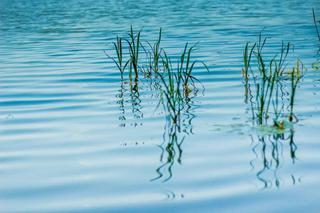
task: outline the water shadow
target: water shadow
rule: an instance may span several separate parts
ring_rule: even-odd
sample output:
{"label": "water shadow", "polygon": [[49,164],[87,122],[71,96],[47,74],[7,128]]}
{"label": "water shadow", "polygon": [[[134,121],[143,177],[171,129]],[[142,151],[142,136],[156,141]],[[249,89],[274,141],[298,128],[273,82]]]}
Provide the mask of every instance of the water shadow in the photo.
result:
{"label": "water shadow", "polygon": [[[132,81],[126,81],[122,80],[120,84],[120,89],[118,90],[118,94],[116,95],[118,107],[120,114],[118,119],[120,122],[119,126],[121,127],[125,127],[129,125],[135,127],[143,124],[140,119],[143,119],[143,115],[141,103],[142,102],[140,96],[139,88],[139,84],[138,80]],[[131,117],[133,121],[129,123],[126,121],[128,121],[128,117]]]}
{"label": "water shadow", "polygon": [[[298,147],[295,142],[295,131],[292,129],[284,133],[279,134],[263,135],[250,135],[252,142],[253,146],[252,151],[256,157],[250,163],[253,171],[255,171],[257,179],[262,185],[263,189],[275,187],[278,188],[285,182],[280,175],[280,171],[285,165],[286,159],[290,159],[292,166],[296,163],[297,159],[297,155]],[[296,177],[296,175],[292,174],[290,176],[290,182],[294,185],[301,181],[300,177]]]}

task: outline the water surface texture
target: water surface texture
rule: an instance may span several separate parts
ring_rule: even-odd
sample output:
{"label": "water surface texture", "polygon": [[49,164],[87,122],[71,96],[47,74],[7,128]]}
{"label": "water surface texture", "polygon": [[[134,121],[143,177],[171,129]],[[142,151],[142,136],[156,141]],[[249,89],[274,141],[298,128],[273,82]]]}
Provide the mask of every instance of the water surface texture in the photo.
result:
{"label": "water surface texture", "polygon": [[[312,18],[312,8],[320,12],[320,2],[316,0],[304,1],[291,0],[249,1],[238,0],[222,1],[189,0],[185,1],[163,1],[43,0],[0,0],[0,212],[266,212],[320,212],[320,186],[320,121],[320,73],[311,69],[311,64],[320,58],[318,52],[319,46]],[[190,104],[187,116],[180,132],[166,127],[166,120],[161,108],[156,110],[159,98],[147,79],[139,81],[139,91],[131,92],[129,84],[121,82],[119,72],[111,60],[106,57],[103,50],[112,51],[112,43],[117,35],[126,35],[131,24],[137,29],[143,29],[141,36],[145,40],[155,40],[160,26],[163,30],[163,46],[173,55],[178,55],[186,42],[198,43],[194,58],[207,62],[210,72],[197,68],[195,74],[205,88]],[[298,56],[309,70],[303,79],[297,92],[296,113],[300,120],[284,137],[258,134],[250,129],[250,112],[245,102],[241,70],[243,65],[242,54],[246,41],[255,41],[261,31],[270,38],[268,42],[268,52],[278,52],[282,40],[294,43],[294,51],[288,59],[291,64]],[[174,142],[173,150],[167,146]]]}

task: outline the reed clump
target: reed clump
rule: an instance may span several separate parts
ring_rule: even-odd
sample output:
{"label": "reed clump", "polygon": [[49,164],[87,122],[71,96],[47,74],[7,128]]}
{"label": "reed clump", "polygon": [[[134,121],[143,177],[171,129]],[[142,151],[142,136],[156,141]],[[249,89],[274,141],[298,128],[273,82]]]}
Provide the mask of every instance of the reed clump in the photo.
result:
{"label": "reed clump", "polygon": [[141,38],[141,30],[136,32],[131,25],[127,38],[123,38],[118,36],[116,38],[116,42],[113,42],[114,49],[115,53],[115,57],[111,57],[111,54],[106,53],[107,57],[112,59],[120,73],[123,80],[125,78],[124,73],[127,71],[130,81],[139,79],[139,75],[141,72],[145,76],[150,77],[154,73],[158,72],[160,69],[159,65],[160,63],[162,49],[160,45],[162,37],[162,31],[160,27],[158,38],[154,44],[147,41],[147,45],[143,45]]}
{"label": "reed clump", "polygon": [[[320,19],[319,21],[316,16],[314,8],[313,10],[312,8],[313,20],[316,31],[319,42],[320,42],[320,34],[319,27],[318,27],[320,23]],[[320,59],[318,59],[313,63],[312,64],[312,69],[316,71],[319,71],[320,69]],[[320,49],[318,52],[319,55],[320,51]]]}
{"label": "reed clump", "polygon": [[129,39],[126,40],[128,44],[129,50],[129,55],[130,57],[128,61],[129,63],[129,75],[131,80],[132,78],[132,71],[134,71],[135,76],[135,80],[139,78],[139,63],[140,45],[141,47],[140,39],[141,31],[137,31],[139,32],[136,34],[134,33],[133,28],[131,25],[129,36]]}
{"label": "reed clump", "polygon": [[[112,57],[106,53],[109,58],[111,58],[120,72],[122,81],[126,77],[124,74],[128,69],[128,78],[131,84],[137,85],[141,74],[145,77],[150,78],[153,76],[154,79],[158,81],[158,89],[160,89],[161,97],[162,97],[160,101],[164,107],[165,112],[168,114],[174,124],[179,124],[181,112],[186,106],[191,97],[196,95],[196,94],[199,89],[198,85],[201,82],[192,74],[197,64],[201,64],[205,70],[210,71],[204,62],[193,60],[192,54],[195,49],[195,45],[190,45],[186,43],[175,64],[173,63],[171,58],[161,46],[162,36],[162,28],[159,29],[158,37],[153,44],[147,41],[143,44],[141,40],[141,31],[135,32],[132,26],[131,27],[127,38],[122,38],[118,36],[113,44],[116,56]],[[123,43],[127,43],[126,47]],[[127,54],[123,53],[127,50]]]}
{"label": "reed clump", "polygon": [[319,23],[320,25],[320,23],[319,19],[318,21],[315,13],[315,11],[316,10],[312,9],[313,19],[317,35],[319,42],[320,40],[320,34],[318,26]]}
{"label": "reed clump", "polygon": [[[291,48],[290,43],[282,43],[279,53],[269,59],[264,52],[264,48],[266,44],[267,38],[263,38],[260,34],[258,41],[252,44],[247,43],[245,47],[243,56],[244,66],[242,70],[244,81],[246,102],[250,101],[250,105],[252,114],[252,120],[258,125],[267,125],[272,121],[274,126],[280,129],[285,128],[285,119],[292,123],[295,119],[294,113],[294,107],[297,87],[303,75],[304,68],[302,63],[299,59],[296,65],[292,70],[286,71],[287,62],[286,61]],[[290,84],[290,91],[284,91],[285,85]],[[286,103],[284,96],[288,95],[289,103]]]}
{"label": "reed clump", "polygon": [[146,77],[151,77],[153,73],[156,73],[160,71],[160,68],[162,53],[163,50],[160,45],[161,44],[162,34],[162,30],[160,27],[159,31],[158,38],[155,42],[156,43],[152,44],[148,41],[146,42],[147,44],[147,48],[146,48],[143,46],[144,51],[146,55],[147,61],[146,66],[142,69]]}
{"label": "reed clump", "polygon": [[194,72],[195,68],[200,68],[209,71],[207,65],[200,61],[194,59],[193,55],[196,45],[185,44],[182,50],[178,55],[170,56],[165,49],[161,47],[162,41],[162,30],[160,27],[158,36],[153,43],[141,41],[141,31],[135,32],[131,26],[128,38],[122,38],[118,37],[114,43],[115,57],[107,56],[112,59],[121,75],[122,82],[128,79],[130,86],[130,92],[134,98],[131,102],[139,106],[140,102],[138,86],[140,82],[141,78],[145,79],[154,84],[160,98],[157,107],[162,107],[166,120],[165,131],[163,137],[163,143],[159,146],[162,150],[160,158],[161,164],[156,170],[158,176],[152,180],[162,179],[167,182],[172,176],[172,172],[175,162],[182,163],[182,144],[186,135],[192,134],[192,120],[195,116],[192,113],[192,99],[197,96],[198,91],[203,87],[200,81],[195,77]]}
{"label": "reed clump", "polygon": [[123,79],[123,74],[127,65],[129,61],[124,62],[123,45],[123,40],[122,38],[117,36],[116,38],[116,42],[113,42],[113,45],[116,53],[116,57],[111,57],[105,50],[105,54],[106,54],[108,58],[112,59],[115,65],[116,65],[119,70],[121,75],[121,79]]}
{"label": "reed clump", "polygon": [[163,51],[162,63],[163,71],[157,73],[157,75],[161,81],[162,85],[160,89],[162,94],[161,102],[163,105],[165,110],[169,115],[174,124],[179,124],[182,111],[188,108],[188,104],[192,97],[195,97],[199,89],[200,81],[193,75],[193,71],[197,63],[201,63],[203,65],[204,69],[208,70],[208,68],[203,62],[199,62],[195,60],[192,60],[192,52],[196,46],[190,46],[186,43],[182,52],[178,59],[175,67],[173,67],[172,60],[170,59],[165,51]]}

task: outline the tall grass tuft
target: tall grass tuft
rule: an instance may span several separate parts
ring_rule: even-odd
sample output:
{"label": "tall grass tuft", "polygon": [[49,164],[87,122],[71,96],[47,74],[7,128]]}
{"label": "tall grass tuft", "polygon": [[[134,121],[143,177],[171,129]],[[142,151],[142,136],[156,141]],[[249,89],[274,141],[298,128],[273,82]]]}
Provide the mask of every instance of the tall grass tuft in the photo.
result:
{"label": "tall grass tuft", "polygon": [[169,115],[174,125],[175,124],[180,124],[180,118],[181,112],[184,106],[183,101],[182,86],[181,88],[182,83],[182,79],[181,78],[178,74],[173,72],[171,62],[167,55],[165,55],[165,57],[163,61],[164,65],[165,73],[157,73],[160,78],[162,84],[161,92],[162,96],[161,100],[160,100],[162,104],[164,109]]}
{"label": "tall grass tuft", "polygon": [[192,58],[192,53],[195,48],[195,45],[188,47],[189,43],[186,43],[183,51],[181,54],[180,59],[177,64],[177,70],[178,76],[182,79],[182,83],[184,95],[187,98],[192,91],[197,91],[196,82],[200,83],[200,82],[192,73],[197,63],[201,63],[206,70],[209,71],[209,70],[205,63],[197,61],[193,61]]}
{"label": "tall grass tuft", "polygon": [[251,44],[248,42],[247,41],[243,54],[243,60],[244,66],[242,70],[243,78],[244,78],[245,94],[245,103],[249,102],[248,101],[249,95],[249,89],[250,91],[249,84],[249,72],[251,60],[252,55],[256,45],[256,42],[252,47],[248,46]]}
{"label": "tall grass tuft", "polygon": [[132,68],[135,74],[135,79],[138,79],[139,77],[139,59],[140,45],[141,45],[140,41],[140,37],[141,31],[140,31],[136,34],[134,33],[133,28],[132,26],[131,26],[129,34],[129,40],[127,40],[127,42],[129,46],[129,53],[130,57],[129,61],[130,75],[130,79],[132,79]]}
{"label": "tall grass tuft", "polygon": [[159,32],[159,33],[157,41],[152,45],[148,42],[147,42],[150,49],[149,53],[150,57],[149,64],[149,68],[151,73],[154,72],[156,73],[159,72],[160,67],[159,67],[161,60],[161,53],[162,51],[160,46],[162,37],[162,30],[160,27]]}
{"label": "tall grass tuft", "polygon": [[317,21],[316,14],[315,15],[315,11],[316,10],[312,9],[313,17],[313,19],[315,27],[317,34],[319,42],[320,40],[320,33],[318,27],[318,23],[320,23],[320,21]]}
{"label": "tall grass tuft", "polygon": [[116,38],[116,42],[113,42],[114,47],[116,52],[116,59],[112,57],[105,51],[105,54],[114,61],[114,62],[119,70],[121,75],[121,79],[123,79],[123,74],[126,67],[129,61],[128,61],[124,63],[123,58],[123,44],[122,46],[123,39],[121,37],[117,36]]}
{"label": "tall grass tuft", "polygon": [[164,104],[164,109],[170,116],[174,124],[180,123],[180,118],[181,112],[188,104],[191,95],[195,96],[197,92],[198,88],[196,82],[201,83],[192,73],[197,63],[202,63],[204,67],[208,70],[208,67],[202,62],[192,60],[192,53],[194,46],[189,47],[187,42],[176,64],[176,67],[174,67],[170,58],[167,54],[165,50],[162,51],[162,64],[163,72],[157,72],[157,76],[160,78],[161,84],[161,90],[162,96],[161,103]]}
{"label": "tall grass tuft", "polygon": [[302,75],[304,68],[303,63],[299,60],[297,60],[296,65],[292,70],[290,74],[291,80],[291,87],[290,104],[290,108],[289,121],[293,122],[296,117],[294,114],[294,109],[293,111],[295,99],[296,94],[296,90],[299,83],[302,77]]}
{"label": "tall grass tuft", "polygon": [[[287,73],[286,70],[287,63],[286,61],[291,47],[290,43],[282,43],[280,50],[280,52],[268,60],[263,51],[267,40],[267,38],[263,38],[260,33],[258,41],[251,45],[247,43],[244,49],[243,58],[244,66],[242,70],[244,81],[246,101],[250,100],[250,104],[252,113],[252,120],[256,121],[256,124],[261,125],[268,125],[269,120],[273,120],[273,125],[279,128],[283,128],[283,121],[279,121],[284,115],[285,107],[281,106],[285,103],[279,103],[279,101],[283,101],[284,91],[281,89],[283,84],[286,84],[289,80],[291,87],[291,91],[288,93],[290,102],[288,104],[290,109],[288,119],[292,123],[294,116],[293,107],[295,99],[296,89],[299,82],[302,76],[303,67],[301,61],[298,61],[296,66],[291,72]],[[286,76],[290,73],[289,77]],[[273,105],[273,110],[271,106],[271,105]]]}

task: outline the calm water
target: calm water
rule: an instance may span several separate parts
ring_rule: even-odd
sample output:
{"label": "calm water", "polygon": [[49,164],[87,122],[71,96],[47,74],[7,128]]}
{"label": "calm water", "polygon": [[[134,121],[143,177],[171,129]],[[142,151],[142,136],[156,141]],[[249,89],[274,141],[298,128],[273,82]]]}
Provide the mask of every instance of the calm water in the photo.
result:
{"label": "calm water", "polygon": [[[319,97],[320,73],[310,69],[311,64],[319,58],[318,51],[319,46],[312,20],[311,7],[320,11],[320,1],[276,1],[244,1],[240,0],[226,1],[135,1],[71,0],[67,1],[51,0],[0,0],[0,212],[221,212],[303,212],[320,212],[320,142],[320,101]],[[194,73],[205,87],[204,93],[197,96],[190,105],[189,113],[181,132],[173,132],[165,128],[165,119],[161,108],[155,111],[158,102],[157,91],[151,88],[148,80],[141,80],[138,94],[131,94],[128,84],[121,83],[118,71],[112,62],[106,58],[103,50],[111,50],[112,42],[117,34],[126,35],[131,23],[136,28],[143,28],[142,36],[145,41],[156,38],[159,27],[164,28],[163,46],[173,54],[178,54],[185,42],[199,43],[195,58],[205,61],[211,69],[209,73],[199,69]],[[289,63],[299,56],[309,69],[297,92],[296,111],[300,121],[285,137],[276,140],[272,135],[262,136],[250,130],[248,105],[244,103],[244,92],[241,73],[242,63],[242,52],[246,41],[254,41],[261,30],[270,37],[269,44],[270,51],[277,51],[282,40],[294,43],[295,51],[290,55]],[[180,146],[174,148],[173,158],[168,157],[167,147],[173,134],[177,136]]]}

